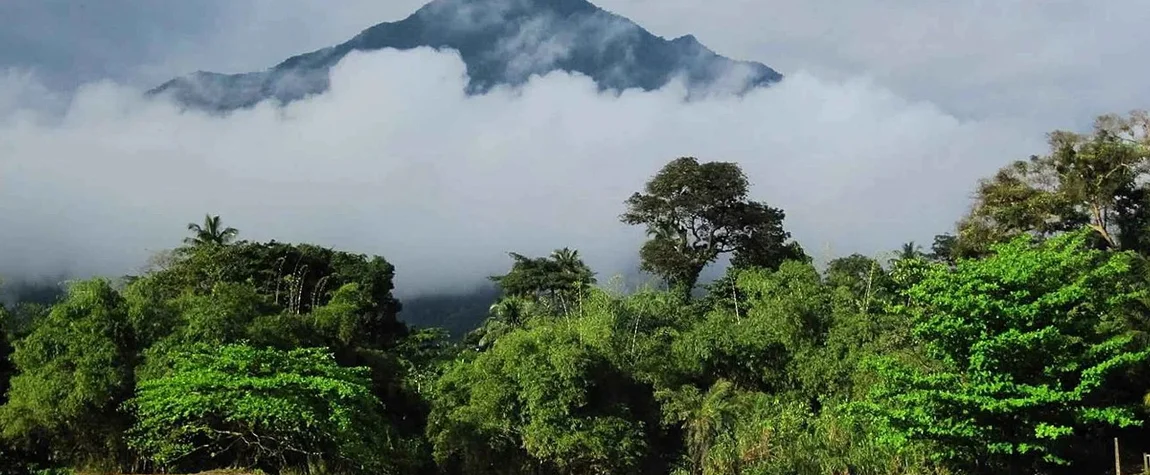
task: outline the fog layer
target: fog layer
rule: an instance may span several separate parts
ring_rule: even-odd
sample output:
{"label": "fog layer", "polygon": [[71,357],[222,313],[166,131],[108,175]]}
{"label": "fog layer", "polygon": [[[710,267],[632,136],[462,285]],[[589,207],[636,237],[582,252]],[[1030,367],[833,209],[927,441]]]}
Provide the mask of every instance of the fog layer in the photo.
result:
{"label": "fog layer", "polygon": [[689,101],[679,84],[649,93],[599,94],[590,79],[558,73],[535,78],[522,88],[467,97],[463,64],[455,53],[420,49],[350,55],[333,70],[330,92],[280,109],[267,105],[221,117],[182,111],[168,102],[143,100],[140,90],[109,83],[87,84],[64,106],[32,76],[11,70],[0,77],[0,275],[119,274],[136,270],[152,252],[180,244],[186,223],[217,213],[245,239],[311,242],[359,252],[381,254],[396,265],[401,295],[455,289],[507,268],[507,251],[539,255],[564,246],[576,247],[601,275],[632,271],[643,230],[618,223],[623,201],[666,162],[679,156],[740,163],[752,181],[754,197],[787,211],[786,226],[815,257],[885,251],[911,239],[927,244],[932,235],[946,231],[966,208],[975,180],[1008,161],[1041,151],[1044,130],[1010,120],[961,121],[929,103],[911,102],[865,80],[829,81],[795,70],[781,84],[739,98],[720,95]]}

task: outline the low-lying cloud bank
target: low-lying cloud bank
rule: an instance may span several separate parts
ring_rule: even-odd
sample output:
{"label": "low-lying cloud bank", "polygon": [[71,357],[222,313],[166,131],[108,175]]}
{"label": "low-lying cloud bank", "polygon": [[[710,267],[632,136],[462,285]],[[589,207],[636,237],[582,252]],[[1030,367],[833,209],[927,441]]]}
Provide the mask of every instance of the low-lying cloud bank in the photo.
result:
{"label": "low-lying cloud bank", "polygon": [[929,104],[909,102],[864,79],[832,83],[798,71],[777,85],[739,98],[718,96],[687,102],[681,85],[652,92],[598,93],[590,79],[558,73],[537,77],[521,88],[466,97],[464,65],[454,53],[421,49],[403,52],[391,50],[349,56],[333,71],[331,92],[279,109],[267,104],[220,118],[181,110],[166,101],[146,101],[137,90],[106,83],[86,85],[59,116],[39,112],[61,110],[50,93],[25,74],[0,74],[0,123],[0,275],[121,274],[140,267],[150,252],[179,245],[186,223],[216,213],[248,239],[310,242],[385,256],[397,266],[402,295],[465,287],[508,266],[507,251],[541,255],[561,246],[576,247],[602,275],[632,271],[643,232],[618,222],[623,200],[668,161],[680,155],[740,163],[754,184],[754,196],[787,211],[786,226],[813,255],[879,252],[947,230],[967,206],[974,181],[1007,161],[1041,151],[1044,129],[1008,120],[961,121]]}

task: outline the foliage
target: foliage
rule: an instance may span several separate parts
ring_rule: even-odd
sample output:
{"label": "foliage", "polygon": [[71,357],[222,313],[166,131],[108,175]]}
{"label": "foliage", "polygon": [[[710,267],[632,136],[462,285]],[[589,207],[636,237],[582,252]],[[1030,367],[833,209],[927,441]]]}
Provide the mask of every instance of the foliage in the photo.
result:
{"label": "foliage", "polygon": [[[76,282],[61,296],[55,283],[6,289],[0,316],[0,419],[0,475],[87,469],[105,472],[192,471],[248,466],[272,473],[555,474],[796,474],[1101,473],[1109,468],[1113,437],[1134,448],[1150,441],[1144,421],[1150,412],[1150,220],[1146,114],[1101,117],[1092,134],[1052,133],[1050,154],[1014,164],[981,183],[974,207],[952,234],[937,234],[929,250],[911,241],[883,257],[855,254],[831,259],[819,269],[783,229],[783,211],[749,199],[749,181],[737,164],[674,159],[627,201],[622,221],[646,227],[649,237],[639,252],[641,268],[670,283],[668,291],[600,284],[576,251],[566,247],[542,258],[513,253],[510,269],[473,294],[410,299],[404,317],[409,323],[449,325],[454,342],[442,328],[410,329],[398,319],[403,308],[392,294],[395,269],[386,259],[305,244],[238,241],[238,232],[209,215],[183,247],[157,254],[139,276]],[[700,272],[726,255],[731,262],[723,276],[696,292]]]}
{"label": "foliage", "polygon": [[[131,288],[149,286],[140,302],[158,304],[156,308],[140,304],[138,320],[147,322],[166,321],[170,315],[155,315],[176,299],[188,299],[187,294],[202,296],[222,291],[239,292],[240,286],[245,286],[248,304],[256,306],[252,310],[264,315],[281,312],[296,315],[304,315],[329,303],[346,284],[356,284],[363,295],[355,297],[365,305],[358,310],[357,324],[358,340],[372,347],[379,348],[392,344],[405,333],[406,327],[396,319],[401,306],[392,294],[395,269],[383,257],[360,255],[305,244],[293,245],[273,241],[266,243],[239,242],[226,246],[206,246],[180,250],[176,259],[169,265],[132,283]],[[255,296],[259,296],[260,302],[253,302]]]}
{"label": "foliage", "polygon": [[58,458],[78,464],[114,463],[121,453],[120,432],[126,424],[114,405],[132,391],[132,370],[134,366],[133,339],[127,320],[124,301],[104,279],[73,283],[65,297],[28,336],[16,342],[12,360],[18,372],[11,380],[7,403],[0,408],[0,425],[3,437],[33,444],[40,440],[52,440]]}
{"label": "foliage", "polygon": [[10,378],[15,371],[10,359],[12,351],[11,341],[10,321],[11,317],[4,306],[0,303],[0,405],[7,401],[7,392]]}
{"label": "foliage", "polygon": [[740,266],[760,265],[768,267],[802,251],[796,246],[784,243],[791,235],[782,229],[783,211],[748,199],[749,182],[737,164],[724,162],[699,163],[694,157],[684,157],[672,161],[662,168],[646,185],[643,193],[635,193],[626,201],[627,211],[620,217],[624,223],[645,226],[650,237],[641,249],[642,269],[660,276],[671,286],[686,294],[693,289],[702,270],[724,253],[734,253],[733,260]]}
{"label": "foliage", "polygon": [[491,277],[498,285],[505,296],[531,299],[542,302],[558,313],[568,313],[575,304],[580,292],[595,283],[594,274],[578,255],[578,251],[564,248],[554,251],[549,257],[531,258],[515,253],[509,253],[515,262],[511,270],[505,275]]}
{"label": "foliage", "polygon": [[553,325],[541,325],[512,333],[500,340],[488,351],[457,361],[446,370],[433,391],[428,436],[434,446],[436,459],[448,468],[470,474],[491,473],[630,473],[642,466],[651,435],[646,433],[642,419],[636,417],[643,392],[598,350],[581,341],[577,332],[568,327]]}
{"label": "foliage", "polygon": [[195,344],[174,353],[170,371],[161,377],[141,381],[135,397],[126,403],[138,419],[131,432],[131,446],[162,468],[195,467],[212,458],[237,461],[242,465],[276,470],[319,461],[340,469],[382,474],[386,467],[387,430],[379,413],[380,404],[371,393],[366,368],[341,368],[325,350],[308,348],[286,351],[254,348],[243,344],[223,345]]}
{"label": "foliage", "polygon": [[189,223],[186,228],[194,235],[185,239],[185,244],[194,246],[225,245],[230,243],[235,240],[238,235],[238,230],[232,227],[223,227],[219,216],[205,215],[203,224]]}
{"label": "foliage", "polygon": [[927,368],[910,366],[886,357],[876,363],[886,380],[875,388],[875,398],[887,407],[880,409],[905,436],[941,442],[940,456],[977,466],[1034,470],[1044,463],[1066,464],[1069,443],[1091,426],[1140,426],[1133,400],[1121,400],[1105,390],[1108,382],[1126,368],[1144,364],[1150,356],[1150,346],[1136,340],[1132,330],[1145,331],[1147,286],[1141,276],[1140,259],[1129,253],[1108,253],[1088,248],[1088,234],[1081,232],[1064,235],[1037,245],[1024,237],[993,248],[994,255],[981,260],[961,260],[954,270],[937,266],[907,292],[911,302],[907,309],[915,320],[914,334],[935,362]]}
{"label": "foliage", "polygon": [[924,447],[901,447],[886,443],[880,435],[883,429],[872,419],[836,408],[818,411],[802,401],[773,396],[766,393],[741,390],[728,381],[720,380],[704,392],[693,387],[661,393],[668,422],[683,424],[687,443],[684,467],[681,471],[706,475],[772,475],[845,473],[858,474],[938,474],[946,472],[930,462]]}
{"label": "foliage", "polygon": [[738,286],[748,297],[742,312],[715,311],[707,315],[672,344],[673,352],[691,373],[705,375],[710,382],[717,378],[727,379],[740,388],[772,392],[790,389],[794,356],[817,344],[824,334],[830,304],[817,271],[807,264],[792,261],[783,264],[777,273],[762,269],[742,272],[738,278]]}
{"label": "foliage", "polygon": [[1150,186],[1146,179],[1150,173],[1150,118],[1143,112],[1136,112],[1125,118],[1113,115],[1103,116],[1097,120],[1092,135],[1057,130],[1049,135],[1050,153],[1044,156],[1032,156],[1028,161],[1017,161],[999,171],[992,179],[981,181],[973,210],[959,225],[959,253],[969,256],[987,252],[990,245],[1023,234],[1043,236],[1089,227],[1100,245],[1141,252],[1150,251],[1150,246],[1144,237],[1150,225]]}

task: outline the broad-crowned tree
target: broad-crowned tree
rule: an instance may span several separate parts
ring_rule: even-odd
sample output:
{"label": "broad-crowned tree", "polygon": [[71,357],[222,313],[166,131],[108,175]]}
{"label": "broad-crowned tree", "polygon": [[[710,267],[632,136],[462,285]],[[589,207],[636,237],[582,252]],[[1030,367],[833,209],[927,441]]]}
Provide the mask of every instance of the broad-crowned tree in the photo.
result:
{"label": "broad-crowned tree", "polygon": [[992,243],[1005,241],[1022,234],[1048,236],[1089,226],[1098,245],[1114,249],[1133,250],[1145,253],[1150,250],[1150,238],[1146,238],[1150,225],[1150,189],[1146,179],[1150,176],[1150,119],[1145,112],[1135,112],[1126,117],[1112,115],[1102,116],[1095,122],[1095,129],[1090,135],[1058,130],[1049,134],[1050,153],[1014,162],[979,184],[973,209],[959,222],[958,253],[968,256],[985,254]]}
{"label": "broad-crowned tree", "polygon": [[782,227],[784,211],[748,199],[749,181],[738,164],[726,162],[699,163],[694,157],[683,157],[668,163],[646,185],[642,193],[635,193],[626,201],[627,209],[620,219],[627,224],[646,226],[649,238],[640,251],[642,269],[661,277],[671,286],[686,295],[693,289],[702,270],[722,254],[733,253],[733,261],[739,264],[754,262],[758,266],[769,266],[771,261],[780,262],[795,253],[797,247],[786,242],[790,236]]}

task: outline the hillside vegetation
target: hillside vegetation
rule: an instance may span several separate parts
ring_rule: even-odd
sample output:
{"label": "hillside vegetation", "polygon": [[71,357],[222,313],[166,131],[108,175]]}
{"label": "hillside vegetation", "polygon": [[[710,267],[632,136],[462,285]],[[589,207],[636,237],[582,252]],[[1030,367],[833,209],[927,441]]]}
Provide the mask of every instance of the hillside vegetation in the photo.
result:
{"label": "hillside vegetation", "polygon": [[[643,269],[665,285],[623,294],[608,276],[599,276],[562,242],[547,256],[510,255],[508,272],[492,278],[501,293],[482,325],[456,340],[435,328],[411,328],[396,319],[403,305],[392,295],[395,268],[385,259],[305,244],[250,242],[215,215],[189,226],[186,243],[154,259],[148,272],[122,278],[70,282],[61,297],[46,304],[26,301],[0,309],[0,473],[190,473],[229,468],[276,473],[562,475],[591,474],[1046,474],[1114,473],[1114,438],[1121,442],[1126,473],[1135,473],[1150,445],[1145,422],[1150,404],[1150,121],[1144,113],[1101,117],[1091,133],[1054,132],[1047,153],[1011,164],[979,183],[971,211],[927,250],[908,242],[890,257],[840,256],[820,271],[784,228],[784,211],[749,198],[749,180],[735,163],[674,159],[631,197],[620,196],[620,221],[646,229],[649,237],[638,251]],[[703,268],[728,257],[732,265],[722,279],[697,286]]]}

